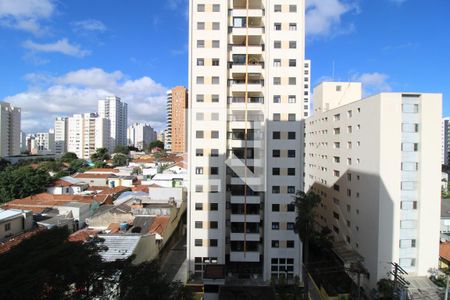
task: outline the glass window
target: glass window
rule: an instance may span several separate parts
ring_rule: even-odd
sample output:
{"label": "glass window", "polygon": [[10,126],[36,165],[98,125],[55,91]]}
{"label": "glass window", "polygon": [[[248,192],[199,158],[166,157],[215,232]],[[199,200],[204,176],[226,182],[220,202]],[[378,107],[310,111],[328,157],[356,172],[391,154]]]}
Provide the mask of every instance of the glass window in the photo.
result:
{"label": "glass window", "polygon": [[276,149],[272,150],[272,157],[276,157],[274,158],[280,157],[280,150]]}
{"label": "glass window", "polygon": [[213,78],[212,76],[212,84],[219,84],[219,77],[214,76]]}
{"label": "glass window", "polygon": [[289,77],[289,85],[295,85],[296,83],[296,77]]}
{"label": "glass window", "polygon": [[289,67],[296,67],[296,59],[289,59]]}
{"label": "glass window", "polygon": [[204,132],[202,131],[196,131],[196,138],[203,138],[204,136]]}
{"label": "glass window", "polygon": [[279,77],[274,77],[273,80],[273,84],[276,85],[280,85],[281,83],[281,78]]}
{"label": "glass window", "polygon": [[212,59],[212,66],[219,66],[219,59]]}
{"label": "glass window", "polygon": [[197,95],[196,97],[196,101],[199,102],[204,102],[204,95]]}
{"label": "glass window", "polygon": [[296,31],[297,29],[297,24],[295,23],[290,23],[289,26],[289,30],[292,31]]}
{"label": "glass window", "polygon": [[278,4],[276,5],[274,5],[274,12],[281,12],[282,10],[282,6]]}
{"label": "glass window", "polygon": [[220,4],[213,4],[212,8],[213,6],[213,12],[220,12]]}
{"label": "glass window", "polygon": [[297,48],[297,44],[296,41],[289,41],[289,48],[292,49],[296,49]]}
{"label": "glass window", "polygon": [[281,29],[281,23],[275,23],[274,26],[274,30],[276,31],[280,31]]}
{"label": "glass window", "polygon": [[203,240],[201,239],[195,239],[195,246],[200,247],[203,245]]}
{"label": "glass window", "polygon": [[197,66],[204,66],[204,59],[202,58],[198,58],[197,61]]}
{"label": "glass window", "polygon": [[197,11],[200,12],[204,12],[205,10],[205,5],[203,4],[198,4],[197,7]]}
{"label": "glass window", "polygon": [[220,23],[218,22],[213,22],[212,27],[213,30],[220,30]]}
{"label": "glass window", "polygon": [[280,103],[281,101],[281,96],[279,95],[274,95],[273,98],[273,102],[276,103]]}
{"label": "glass window", "polygon": [[289,5],[289,12],[297,12],[297,6],[295,5]]}
{"label": "glass window", "polygon": [[212,43],[212,48],[220,48],[220,41],[218,40],[213,40]]}
{"label": "glass window", "polygon": [[204,30],[205,28],[205,23],[203,22],[197,22],[197,30]]}
{"label": "glass window", "polygon": [[219,95],[214,95],[214,93],[211,97],[211,101],[214,102],[219,102]]}
{"label": "glass window", "polygon": [[203,40],[197,40],[197,48],[204,48],[205,46],[205,41]]}
{"label": "glass window", "polygon": [[281,48],[281,41],[274,41],[274,48],[277,49]]}

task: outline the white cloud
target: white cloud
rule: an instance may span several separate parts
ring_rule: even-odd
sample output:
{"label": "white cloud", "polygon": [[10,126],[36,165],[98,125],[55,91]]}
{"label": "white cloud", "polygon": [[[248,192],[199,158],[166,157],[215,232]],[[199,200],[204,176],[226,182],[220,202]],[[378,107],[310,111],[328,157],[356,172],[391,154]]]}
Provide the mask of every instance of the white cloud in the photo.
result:
{"label": "white cloud", "polygon": [[84,57],[90,55],[91,51],[81,49],[81,46],[77,44],[71,44],[66,37],[53,43],[42,44],[36,43],[30,40],[28,40],[23,43],[23,47],[32,51],[37,52],[45,52],[50,53],[50,52],[63,54],[76,57]]}
{"label": "white cloud", "polygon": [[390,85],[389,80],[389,76],[386,74],[376,72],[372,73],[355,74],[351,76],[351,81],[361,82],[363,86],[364,91],[364,95],[367,96],[382,92],[388,92],[392,91],[391,83]]}
{"label": "white cloud", "polygon": [[74,22],[72,23],[72,27],[73,25],[75,31],[86,31],[99,32],[103,32],[107,30],[106,25],[102,22],[98,20],[92,19],[87,19],[89,20],[85,20]]}
{"label": "white cloud", "polygon": [[41,35],[47,30],[41,25],[41,21],[48,19],[52,16],[55,11],[53,0],[0,0],[0,26],[26,31],[37,35]]}
{"label": "white cloud", "polygon": [[326,36],[344,34],[354,31],[354,25],[350,24],[345,27],[342,23],[342,16],[350,12],[359,10],[356,0],[347,1],[343,0],[306,0],[306,34],[310,36]]}
{"label": "white cloud", "polygon": [[34,132],[46,130],[52,127],[55,116],[68,116],[75,113],[96,112],[98,99],[108,95],[115,95],[122,98],[128,104],[129,116],[129,122],[147,122],[160,131],[165,127],[166,112],[166,88],[149,77],[145,76],[140,78],[130,79],[120,71],[108,72],[98,68],[76,70],[57,77],[42,74],[29,74],[24,77],[32,83],[27,91],[2,99],[22,108],[22,127],[25,132]]}

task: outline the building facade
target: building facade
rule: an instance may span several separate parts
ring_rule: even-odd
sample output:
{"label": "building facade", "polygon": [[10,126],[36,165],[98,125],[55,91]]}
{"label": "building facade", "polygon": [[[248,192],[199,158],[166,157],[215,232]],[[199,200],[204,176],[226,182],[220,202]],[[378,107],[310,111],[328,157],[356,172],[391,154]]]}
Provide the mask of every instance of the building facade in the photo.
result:
{"label": "building facade", "polygon": [[450,164],[449,160],[450,142],[450,117],[445,117],[447,118],[442,118],[441,125],[441,164],[449,165]]}
{"label": "building facade", "polygon": [[174,153],[182,153],[186,152],[187,148],[187,124],[188,92],[186,88],[182,86],[178,86],[173,88],[167,92],[167,138],[166,149]]}
{"label": "building facade", "polygon": [[334,250],[347,265],[360,261],[369,273],[363,277],[363,286],[370,291],[391,269],[391,262],[397,263],[412,276],[427,276],[430,268],[437,268],[439,252],[440,180],[441,169],[439,158],[436,154],[440,146],[439,130],[442,105],[442,94],[384,93],[361,100],[361,83],[330,82],[319,85],[314,91],[314,115],[305,121],[305,191],[312,191],[321,196],[322,203],[318,210],[318,223],[329,228],[334,236]]}
{"label": "building facade", "polygon": [[110,120],[110,126],[111,130],[110,135],[110,141],[109,143],[112,151],[118,145],[127,145],[127,137],[128,115],[128,108],[127,103],[122,102],[120,98],[115,96],[111,96],[105,98],[98,101],[98,113],[100,117],[106,119]]}
{"label": "building facade", "polygon": [[45,154],[55,154],[55,134],[53,129],[50,129],[49,132],[44,132],[32,134],[27,135],[26,141],[27,145],[27,149],[29,153],[34,155]]}
{"label": "building facade", "polygon": [[66,117],[57,117],[55,120],[54,126],[55,140],[55,154],[63,154],[67,152],[68,136],[68,118]]}
{"label": "building facade", "polygon": [[[305,115],[304,116],[305,118],[309,116],[312,110],[311,99],[311,71],[312,69],[311,64],[311,60],[305,60],[304,67],[304,94],[303,103],[304,107]],[[309,114],[307,116],[306,113],[307,113]]]}
{"label": "building facade", "polygon": [[128,127],[127,132],[128,142],[128,146],[133,146],[139,149],[143,149],[147,147],[151,142],[155,140],[155,132],[151,126],[146,124],[139,123],[135,123]]}
{"label": "building facade", "polygon": [[68,118],[68,151],[77,154],[78,158],[85,159],[90,159],[90,156],[95,153],[96,149],[101,148],[106,148],[111,151],[110,143],[110,120],[99,117],[97,113],[87,113],[83,114],[76,114]]}
{"label": "building facade", "polygon": [[190,4],[189,102],[189,198],[188,221],[188,249],[189,271],[193,276],[200,276],[206,264],[215,263],[226,265],[228,275],[232,278],[250,278],[268,283],[272,279],[301,277],[302,244],[293,229],[296,214],[291,203],[295,192],[302,189],[303,179],[303,126],[300,120],[309,115],[304,106],[304,78],[305,70],[304,47],[304,1],[293,0],[281,1],[257,0],[208,1],[192,0]]}
{"label": "building facade", "polygon": [[4,102],[0,102],[0,157],[18,155],[21,153],[20,146],[21,120],[21,109],[13,106],[8,103]]}

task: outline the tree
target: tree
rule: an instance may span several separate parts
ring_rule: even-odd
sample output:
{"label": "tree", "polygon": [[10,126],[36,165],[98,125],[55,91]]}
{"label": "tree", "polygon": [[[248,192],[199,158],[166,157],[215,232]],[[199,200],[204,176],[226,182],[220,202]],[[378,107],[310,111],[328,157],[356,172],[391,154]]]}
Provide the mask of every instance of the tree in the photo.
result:
{"label": "tree", "polygon": [[130,152],[130,150],[128,146],[121,145],[117,145],[114,149],[113,153],[121,153],[125,155],[128,155]]}
{"label": "tree", "polygon": [[120,153],[115,153],[112,160],[114,166],[123,166],[127,164],[128,160],[128,156],[124,154]]}
{"label": "tree", "polygon": [[38,193],[43,192],[52,181],[51,176],[45,171],[38,168],[36,170],[30,166],[24,166],[20,167],[8,167],[5,171],[0,173],[0,203],[7,202],[17,198],[23,198]]}
{"label": "tree", "polygon": [[79,158],[77,156],[75,153],[71,152],[68,152],[63,155],[62,154],[61,161],[64,162],[70,162]]}
{"label": "tree", "polygon": [[142,299],[155,300],[159,299],[176,300],[186,300],[193,299],[192,294],[183,286],[181,282],[171,282],[165,274],[161,274],[159,270],[159,264],[155,261],[150,262],[145,262],[138,265],[128,264],[122,271],[120,279],[120,299],[125,300]]}
{"label": "tree", "polygon": [[309,287],[307,267],[309,262],[309,249],[311,241],[315,235],[315,230],[314,226],[316,215],[315,208],[320,204],[321,200],[320,196],[312,192],[305,193],[297,190],[294,203],[296,207],[297,216],[294,229],[299,236],[303,243],[303,256],[304,260],[303,267],[303,273],[305,292],[306,298],[308,298],[309,292]]}
{"label": "tree", "polygon": [[2,158],[0,158],[0,172],[4,171],[10,164],[10,162],[9,161]]}
{"label": "tree", "polygon": [[132,146],[128,146],[128,150],[131,151],[136,151],[136,152],[140,150],[141,149],[139,149],[136,147]]}
{"label": "tree", "polygon": [[110,155],[108,154],[108,150],[105,148],[98,148],[95,153],[91,155],[91,160],[95,162],[96,161],[105,161],[110,159]]}
{"label": "tree", "polygon": [[139,175],[141,175],[143,173],[142,168],[138,167],[134,167],[132,171],[132,174]]}
{"label": "tree", "polygon": [[156,140],[157,141],[153,141],[149,144],[149,148],[150,152],[153,148],[157,147],[163,149],[164,149],[164,143],[162,141]]}

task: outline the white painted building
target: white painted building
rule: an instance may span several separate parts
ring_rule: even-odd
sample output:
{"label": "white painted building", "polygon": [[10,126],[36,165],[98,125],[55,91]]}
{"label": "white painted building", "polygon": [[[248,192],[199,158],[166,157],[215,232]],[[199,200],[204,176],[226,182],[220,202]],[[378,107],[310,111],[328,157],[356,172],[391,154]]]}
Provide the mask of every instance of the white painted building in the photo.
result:
{"label": "white painted building", "polygon": [[55,136],[55,153],[58,154],[63,154],[67,152],[68,134],[68,118],[66,117],[57,117],[55,120],[54,126]]}
{"label": "white painted building", "polygon": [[127,145],[127,140],[128,112],[127,103],[122,102],[120,98],[115,96],[110,96],[98,101],[98,113],[100,117],[106,119],[110,120],[110,125],[111,129],[110,136],[110,144],[112,151],[118,145]]}
{"label": "white painted building", "polygon": [[87,113],[83,114],[76,114],[68,118],[68,152],[75,152],[79,158],[86,159],[90,159],[90,156],[99,148],[106,148],[111,151],[110,143],[110,121],[100,117],[94,113]]}
{"label": "white painted building", "polygon": [[129,126],[127,130],[128,144],[129,146],[133,146],[139,149],[143,149],[148,146],[151,142],[155,140],[155,132],[151,126],[146,124],[139,123],[135,123],[130,126]]}
{"label": "white painted building", "polygon": [[47,154],[55,154],[55,136],[54,131],[55,130],[51,129],[47,132],[43,132],[32,134],[28,134],[26,138],[27,149],[30,153],[34,155]]}
{"label": "white painted building", "polygon": [[[305,60],[304,65],[304,93],[303,102],[305,114],[305,118],[309,116],[312,110],[311,103],[311,73],[312,69],[311,64],[311,60]],[[306,112],[308,112],[308,115],[306,115]]]}
{"label": "white painted building", "polygon": [[305,191],[312,191],[321,196],[322,204],[318,211],[318,224],[329,227],[335,238],[335,252],[343,254],[344,263],[361,260],[370,275],[363,278],[363,286],[370,289],[391,270],[390,262],[396,262],[412,276],[427,276],[429,268],[437,268],[439,255],[440,178],[441,170],[439,153],[440,143],[439,131],[442,108],[442,94],[401,93],[383,93],[361,100],[361,83],[329,82],[320,84],[314,91],[314,115],[305,121]]}
{"label": "white painted building", "polygon": [[13,106],[8,103],[4,102],[0,102],[0,157],[18,155],[21,153],[20,146],[21,120],[21,109]]}
{"label": "white painted building", "polygon": [[441,164],[449,165],[449,162],[450,140],[450,117],[445,117],[447,118],[442,118],[441,123]]}
{"label": "white painted building", "polygon": [[293,229],[296,213],[291,205],[293,193],[303,188],[303,129],[301,120],[310,113],[304,107],[305,60],[304,55],[305,1],[290,0],[278,1],[258,0],[254,1],[238,0],[213,2],[193,0],[190,5],[189,101],[189,160],[188,257],[190,273],[200,276],[206,263],[227,264],[227,274],[233,277],[246,277],[268,283],[274,278],[301,276],[302,244]]}

